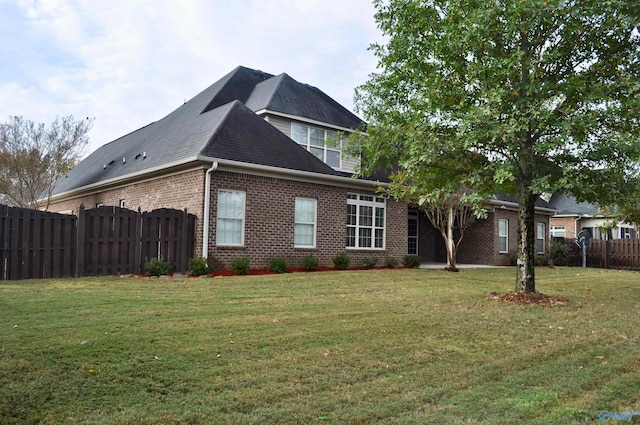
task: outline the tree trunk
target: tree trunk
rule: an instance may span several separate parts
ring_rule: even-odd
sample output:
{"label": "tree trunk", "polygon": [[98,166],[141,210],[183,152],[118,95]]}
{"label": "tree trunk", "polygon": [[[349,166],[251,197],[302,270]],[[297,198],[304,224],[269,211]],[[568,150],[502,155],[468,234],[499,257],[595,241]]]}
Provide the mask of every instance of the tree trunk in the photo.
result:
{"label": "tree trunk", "polygon": [[517,254],[516,291],[535,292],[535,203],[536,197],[528,187],[521,187],[520,192],[520,198],[518,214],[518,250]]}
{"label": "tree trunk", "polygon": [[446,245],[447,257],[447,268],[450,270],[456,270],[456,260],[454,250],[455,243],[454,240],[453,230],[454,216],[453,207],[449,206],[448,212],[447,231],[447,236],[445,240]]}

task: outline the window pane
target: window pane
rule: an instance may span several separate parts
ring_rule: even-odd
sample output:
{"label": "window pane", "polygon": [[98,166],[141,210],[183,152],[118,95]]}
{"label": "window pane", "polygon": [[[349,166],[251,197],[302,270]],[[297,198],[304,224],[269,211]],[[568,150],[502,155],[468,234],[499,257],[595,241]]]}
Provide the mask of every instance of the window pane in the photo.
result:
{"label": "window pane", "polygon": [[359,223],[357,223],[361,226],[372,226],[373,212],[373,207],[365,206],[360,206],[359,209]]}
{"label": "window pane", "polygon": [[506,220],[499,220],[499,235],[502,236],[507,236],[508,234],[508,221]]}
{"label": "window pane", "polygon": [[364,248],[371,247],[372,245],[372,229],[368,228],[360,228],[359,231],[359,247]]}
{"label": "window pane", "polygon": [[310,149],[309,147],[309,152],[310,152],[319,159],[323,161],[324,163],[324,149],[320,148],[311,147]]}
{"label": "window pane", "polygon": [[384,227],[384,209],[382,208],[376,207],[376,211],[375,224],[376,227]]}
{"label": "window pane", "polygon": [[382,248],[383,246],[383,239],[384,231],[381,229],[376,229],[375,232],[375,247],[378,248]]}
{"label": "window pane", "polygon": [[308,127],[296,123],[292,123],[292,139],[298,143],[306,146],[308,144],[307,141],[307,131]]}
{"label": "window pane", "polygon": [[222,244],[241,244],[241,235],[242,237],[241,229],[242,220],[220,218],[218,219],[217,238],[217,243]]}
{"label": "window pane", "polygon": [[296,198],[295,203],[295,223],[315,223],[315,211],[316,203],[314,199]]}
{"label": "window pane", "polygon": [[310,224],[295,224],[294,243],[297,246],[314,246],[314,225]]}
{"label": "window pane", "polygon": [[354,227],[347,227],[346,246],[349,247],[355,247],[356,245],[356,238],[355,236],[356,232],[356,228]]}
{"label": "window pane", "polygon": [[324,147],[325,143],[324,142],[324,130],[322,130],[315,128],[310,128],[310,145],[314,146],[323,147]]}
{"label": "window pane", "polygon": [[335,168],[339,168],[340,166],[340,151],[328,150],[326,152],[327,158],[326,163],[330,166]]}
{"label": "window pane", "polygon": [[506,252],[507,250],[507,239],[503,237],[501,237],[499,241],[499,251],[502,252]]}
{"label": "window pane", "polygon": [[356,216],[357,206],[355,205],[347,205],[347,225],[355,225],[357,224],[356,220]]}

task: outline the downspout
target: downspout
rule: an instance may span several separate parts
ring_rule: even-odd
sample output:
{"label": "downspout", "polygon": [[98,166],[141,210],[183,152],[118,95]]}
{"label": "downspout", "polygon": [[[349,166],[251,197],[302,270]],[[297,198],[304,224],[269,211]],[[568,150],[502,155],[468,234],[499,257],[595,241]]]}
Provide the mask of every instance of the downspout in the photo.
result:
{"label": "downspout", "polygon": [[203,218],[203,230],[202,253],[203,259],[208,257],[209,229],[210,223],[210,202],[211,180],[211,173],[218,168],[218,162],[214,161],[211,166],[207,171],[205,177],[204,205]]}

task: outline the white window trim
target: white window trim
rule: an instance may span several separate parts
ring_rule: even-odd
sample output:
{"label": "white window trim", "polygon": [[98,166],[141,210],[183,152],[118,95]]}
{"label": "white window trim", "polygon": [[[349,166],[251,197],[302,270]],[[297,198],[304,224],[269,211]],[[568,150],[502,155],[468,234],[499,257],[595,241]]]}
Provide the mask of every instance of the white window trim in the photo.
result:
{"label": "white window trim", "polygon": [[[546,251],[546,228],[545,223],[537,223],[536,226],[536,253],[539,254],[544,254]],[[541,240],[542,242],[542,249],[541,251],[537,249],[537,242]],[[540,227],[542,230],[542,234],[540,234]]]}
{"label": "white window trim", "polygon": [[[356,229],[355,234],[355,238],[356,246],[346,246],[346,250],[360,250],[381,251],[386,249],[386,238],[387,216],[386,199],[375,195],[367,194],[363,194],[349,193],[348,196],[356,196],[356,199],[347,198],[347,205],[356,205],[356,225],[351,225],[345,224],[346,228],[353,227]],[[372,226],[363,226],[359,225],[360,211],[360,206],[369,206],[373,207]],[[372,233],[371,237],[372,243],[372,247],[363,247],[359,246],[360,239],[359,236],[359,228],[372,228]],[[383,208],[383,227],[376,227],[375,222],[375,207],[379,208]],[[375,247],[375,229],[382,229],[382,247]],[[364,196],[369,197],[373,197],[373,201],[368,201],[359,199]],[[381,200],[384,202],[376,202],[376,200]]]}
{"label": "white window trim", "polygon": [[[342,169],[342,139],[337,147],[329,147],[326,142],[329,132],[336,134],[335,131],[322,128],[315,126],[311,126],[307,124],[303,124],[298,122],[291,122],[290,133],[293,140],[301,146],[305,147],[307,151],[311,152],[311,148],[320,148],[320,146],[311,145],[311,129],[322,130],[324,135],[323,152],[323,157],[322,161],[328,165],[334,168],[338,169]],[[304,144],[294,139],[294,126],[296,125],[306,128],[307,132],[306,143]],[[338,153],[338,166],[331,166],[327,161],[327,151],[333,151]]]}
{"label": "white window trim", "polygon": [[[499,219],[498,222],[498,245],[499,253],[508,253],[509,251],[509,221],[506,219]],[[506,224],[506,235],[502,235],[500,232],[500,227],[501,229],[500,223],[503,222]],[[500,250],[500,239],[504,237],[506,241],[505,246],[505,250]]]}
{"label": "white window trim", "polygon": [[[294,203],[294,248],[298,248],[311,249],[316,248],[317,234],[317,200],[313,198],[300,197],[296,197]],[[304,200],[308,200],[313,201],[314,205],[314,213],[313,222],[297,222],[295,216],[295,202],[299,199]],[[313,224],[313,241],[311,245],[299,245],[295,244],[295,224],[307,224],[305,225]]]}
{"label": "white window trim", "polygon": [[[216,245],[221,246],[240,247],[244,246],[245,240],[245,230],[246,208],[246,192],[241,190],[225,189],[218,189],[218,198],[216,216]],[[218,223],[221,218],[226,219],[238,219],[234,217],[221,217],[219,214],[219,201],[221,192],[235,192],[243,194],[243,205],[242,203],[243,212],[241,220],[241,235],[239,244],[219,242],[218,239],[219,234],[218,231]]]}

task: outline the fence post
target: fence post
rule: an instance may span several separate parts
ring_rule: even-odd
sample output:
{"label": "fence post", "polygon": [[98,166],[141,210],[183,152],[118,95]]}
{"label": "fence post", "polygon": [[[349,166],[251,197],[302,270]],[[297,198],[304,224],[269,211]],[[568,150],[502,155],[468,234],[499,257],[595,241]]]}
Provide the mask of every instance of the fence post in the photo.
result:
{"label": "fence post", "polygon": [[136,274],[141,274],[145,271],[143,267],[142,260],[143,238],[142,227],[143,229],[143,216],[140,206],[137,211],[134,232],[135,232],[134,243],[134,263],[136,268],[134,272]]}
{"label": "fence post", "polygon": [[182,215],[181,214],[182,223],[182,227],[180,237],[180,248],[179,246],[181,263],[183,271],[187,271],[188,267],[187,260],[188,262],[187,253],[187,245],[189,240],[188,233],[188,212],[186,207]]}
{"label": "fence post", "polygon": [[76,224],[77,228],[76,233],[76,268],[75,273],[76,277],[80,277],[84,276],[85,271],[84,267],[85,249],[85,208],[84,204],[81,204],[78,211],[77,216]]}
{"label": "fence post", "polygon": [[8,238],[9,216],[8,218],[9,207],[5,205],[0,205],[0,220],[2,223],[2,229],[0,229],[2,236],[0,251],[0,269],[2,272],[0,276],[1,280],[7,280],[8,276],[8,250],[9,246],[8,242]]}
{"label": "fence post", "polygon": [[605,239],[605,246],[604,259],[605,259],[604,263],[604,267],[605,269],[609,269],[611,264],[610,261],[610,252],[611,254],[610,246],[610,242],[608,238],[606,241]]}

